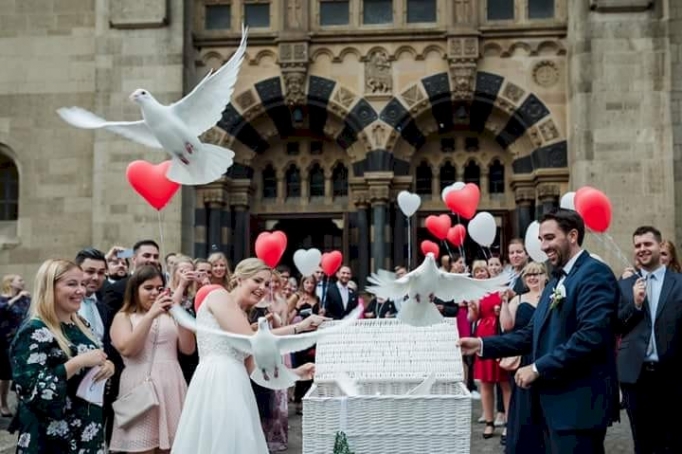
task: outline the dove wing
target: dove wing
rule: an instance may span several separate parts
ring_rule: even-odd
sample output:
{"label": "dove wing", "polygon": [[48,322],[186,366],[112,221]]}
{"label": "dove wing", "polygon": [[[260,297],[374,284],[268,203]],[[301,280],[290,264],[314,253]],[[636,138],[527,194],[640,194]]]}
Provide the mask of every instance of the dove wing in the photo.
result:
{"label": "dove wing", "polygon": [[251,336],[241,335],[218,329],[216,329],[198,325],[195,318],[180,306],[174,305],[169,310],[169,312],[179,325],[191,331],[195,332],[199,331],[224,337],[230,344],[235,349],[249,355],[253,354],[253,349],[251,343]]}
{"label": "dove wing", "polygon": [[490,279],[475,279],[463,274],[445,273],[439,270],[438,284],[434,290],[435,297],[445,301],[452,300],[456,302],[467,301],[476,301],[491,293],[504,291],[511,278],[510,274],[502,274]]}
{"label": "dove wing", "polygon": [[410,280],[411,276],[409,274],[397,279],[393,277],[385,275],[372,273],[367,280],[371,285],[366,288],[367,292],[375,295],[381,298],[390,299],[394,301],[398,300],[402,300],[403,297],[408,294],[410,286]]}
{"label": "dove wing", "polygon": [[360,304],[346,317],[339,324],[332,327],[310,332],[295,335],[277,336],[277,344],[281,354],[293,353],[304,350],[311,347],[318,342],[320,337],[342,330],[351,325],[358,319],[364,311],[364,307]]}
{"label": "dove wing", "polygon": [[214,72],[212,71],[185,97],[170,106],[171,110],[188,128],[194,135],[199,136],[212,127],[221,119],[222,113],[230,101],[236,83],[239,70],[245,54],[246,46],[247,30],[242,27],[242,39],[238,48],[228,62]]}
{"label": "dove wing", "polygon": [[56,111],[62,119],[73,126],[84,129],[106,129],[143,145],[153,148],[162,148],[161,145],[143,120],[128,122],[123,121],[113,122],[108,121],[84,109],[77,107],[72,107],[68,108],[61,108]]}

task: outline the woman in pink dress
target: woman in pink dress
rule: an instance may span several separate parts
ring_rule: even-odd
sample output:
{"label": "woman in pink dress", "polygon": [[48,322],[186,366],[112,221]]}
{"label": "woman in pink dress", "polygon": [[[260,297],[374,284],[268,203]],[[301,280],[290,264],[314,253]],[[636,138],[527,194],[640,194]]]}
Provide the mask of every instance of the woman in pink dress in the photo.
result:
{"label": "woman in pink dress", "polygon": [[114,318],[111,329],[112,344],[122,356],[125,366],[121,376],[119,398],[131,392],[144,381],[151,367],[151,379],[160,403],[124,428],[115,423],[110,446],[110,451],[137,453],[165,453],[170,451],[178,425],[187,388],[178,359],[177,351],[190,355],[195,350],[195,339],[192,332],[178,326],[167,311],[173,304],[179,304],[188,281],[182,278],[175,292],[175,298],[171,298],[170,292],[163,289],[163,279],[160,271],[154,266],[142,266],[129,278],[122,308]]}

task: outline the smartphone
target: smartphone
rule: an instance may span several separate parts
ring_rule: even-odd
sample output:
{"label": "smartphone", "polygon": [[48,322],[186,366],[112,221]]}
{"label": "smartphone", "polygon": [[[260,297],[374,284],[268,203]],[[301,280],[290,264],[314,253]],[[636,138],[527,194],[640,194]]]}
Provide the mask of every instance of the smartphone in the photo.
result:
{"label": "smartphone", "polygon": [[133,249],[126,249],[122,251],[119,251],[117,254],[117,258],[124,259],[132,258],[133,254]]}
{"label": "smartphone", "polygon": [[311,308],[307,308],[300,311],[299,314],[302,317],[307,317],[311,315],[312,315],[312,310]]}

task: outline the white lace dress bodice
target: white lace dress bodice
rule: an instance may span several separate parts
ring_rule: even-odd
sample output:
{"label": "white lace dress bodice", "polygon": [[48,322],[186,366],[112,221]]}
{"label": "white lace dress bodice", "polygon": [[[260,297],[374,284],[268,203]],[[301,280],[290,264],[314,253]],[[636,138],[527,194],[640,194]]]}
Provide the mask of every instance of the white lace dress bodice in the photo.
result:
{"label": "white lace dress bodice", "polygon": [[[200,361],[208,360],[211,357],[215,356],[232,358],[242,363],[244,362],[248,355],[233,348],[229,343],[225,337],[215,335],[199,330],[196,335],[197,339],[197,345]],[[207,305],[202,305],[199,309],[197,315],[197,321],[198,325],[213,329],[222,329],[218,322],[210,311]]]}

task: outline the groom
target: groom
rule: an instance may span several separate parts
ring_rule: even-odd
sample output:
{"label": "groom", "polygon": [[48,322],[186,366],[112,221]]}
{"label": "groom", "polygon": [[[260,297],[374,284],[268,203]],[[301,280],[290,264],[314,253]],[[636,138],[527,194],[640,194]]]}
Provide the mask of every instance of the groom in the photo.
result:
{"label": "groom", "polygon": [[464,354],[478,354],[484,358],[496,358],[533,353],[534,363],[516,370],[515,381],[517,385],[531,390],[533,421],[544,429],[546,452],[554,454],[603,454],[605,433],[618,409],[618,394],[615,358],[615,331],[619,298],[619,290],[615,277],[609,268],[581,248],[585,232],[584,222],[576,211],[559,209],[541,217],[539,233],[542,247],[554,269],[553,277],[545,288],[533,319],[525,328],[500,336],[481,338],[463,338],[458,342]]}

